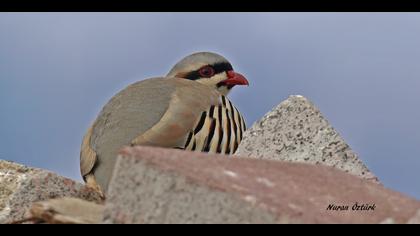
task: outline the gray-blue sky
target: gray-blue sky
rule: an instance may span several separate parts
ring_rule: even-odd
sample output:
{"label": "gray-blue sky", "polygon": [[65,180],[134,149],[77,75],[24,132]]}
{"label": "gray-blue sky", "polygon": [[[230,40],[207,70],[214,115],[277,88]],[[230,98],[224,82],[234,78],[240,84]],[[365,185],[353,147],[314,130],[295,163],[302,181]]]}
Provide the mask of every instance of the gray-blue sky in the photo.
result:
{"label": "gray-blue sky", "polygon": [[368,166],[386,186],[420,198],[420,113],[419,109],[420,99],[420,15],[415,13],[130,13],[0,13],[0,158],[48,169],[79,180],[79,151],[82,136],[101,108],[113,94],[134,81],[154,76],[164,75],[177,60],[194,51],[213,51],[223,54],[233,63],[236,70],[244,74],[252,82],[249,88],[238,87],[231,95],[232,99],[246,117],[249,125],[291,94],[301,94],[311,99]]}

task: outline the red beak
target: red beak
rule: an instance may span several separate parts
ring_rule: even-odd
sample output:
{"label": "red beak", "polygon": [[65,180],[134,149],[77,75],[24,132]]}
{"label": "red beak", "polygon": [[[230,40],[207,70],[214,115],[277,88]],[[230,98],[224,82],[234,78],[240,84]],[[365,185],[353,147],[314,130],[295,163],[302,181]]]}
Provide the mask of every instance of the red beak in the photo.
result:
{"label": "red beak", "polygon": [[223,81],[222,82],[227,85],[249,85],[249,83],[246,78],[242,75],[233,71],[228,71],[227,73],[228,77],[229,78]]}

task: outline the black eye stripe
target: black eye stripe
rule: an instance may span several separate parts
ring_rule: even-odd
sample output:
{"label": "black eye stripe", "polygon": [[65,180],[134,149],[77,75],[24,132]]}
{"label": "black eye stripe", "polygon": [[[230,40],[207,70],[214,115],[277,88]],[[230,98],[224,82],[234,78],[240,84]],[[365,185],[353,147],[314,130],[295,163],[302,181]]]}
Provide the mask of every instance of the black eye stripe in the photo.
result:
{"label": "black eye stripe", "polygon": [[222,63],[218,63],[212,66],[214,69],[216,74],[226,71],[234,70],[233,69],[231,65],[231,64],[224,62]]}
{"label": "black eye stripe", "polygon": [[[220,63],[219,63],[212,65],[213,70],[214,68],[215,74],[218,74],[227,71],[233,70],[233,68],[230,63],[224,62]],[[196,80],[201,78],[199,73],[199,69],[194,71],[193,71],[187,74],[184,78],[191,80]]]}
{"label": "black eye stripe", "polygon": [[197,71],[193,71],[189,73],[184,77],[187,79],[192,80],[196,80],[200,78],[199,72]]}

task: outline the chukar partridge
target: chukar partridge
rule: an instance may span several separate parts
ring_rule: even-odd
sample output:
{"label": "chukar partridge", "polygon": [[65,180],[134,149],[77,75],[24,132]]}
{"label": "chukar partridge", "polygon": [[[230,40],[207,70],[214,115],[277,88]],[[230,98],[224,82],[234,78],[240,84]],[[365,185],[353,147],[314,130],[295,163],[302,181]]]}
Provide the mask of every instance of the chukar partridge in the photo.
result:
{"label": "chukar partridge", "polygon": [[88,130],[83,140],[80,159],[81,174],[89,186],[99,191],[103,194],[107,189],[115,162],[118,151],[123,145],[140,145],[155,146],[216,153],[231,154],[235,152],[241,140],[246,127],[243,117],[232,103],[226,96],[235,85],[248,85],[248,81],[241,74],[234,72],[232,65],[223,57],[217,54],[208,52],[199,52],[188,56],[177,63],[166,76],[148,79],[132,84],[114,96],[104,107],[93,124]]}

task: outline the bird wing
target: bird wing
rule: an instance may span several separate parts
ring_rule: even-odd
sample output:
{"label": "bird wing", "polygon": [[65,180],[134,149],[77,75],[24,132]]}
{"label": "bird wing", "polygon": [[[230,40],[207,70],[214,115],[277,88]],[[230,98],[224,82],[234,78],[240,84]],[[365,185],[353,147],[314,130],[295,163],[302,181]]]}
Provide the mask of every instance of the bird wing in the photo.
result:
{"label": "bird wing", "polygon": [[91,126],[90,126],[83,139],[80,155],[80,165],[81,175],[82,175],[84,179],[86,175],[90,173],[94,166],[97,160],[97,155],[95,151],[91,148],[90,143],[91,138],[93,129],[93,125]]}
{"label": "bird wing", "polygon": [[[218,104],[220,95],[217,91],[195,81],[177,78],[153,78],[134,83],[115,95],[104,107],[95,122],[86,134],[82,145],[81,158],[81,170],[82,176],[87,176],[95,167],[95,172],[103,172],[97,175],[102,176],[112,172],[118,150],[125,145],[141,145],[167,147],[172,148],[181,147],[185,144],[188,134],[193,128],[200,116],[209,106]],[[98,180],[106,183],[110,180]]]}
{"label": "bird wing", "polygon": [[159,122],[149,129],[132,140],[131,145],[137,145],[158,146],[162,147],[183,148],[185,144],[187,136],[194,128],[196,124],[203,112],[213,105],[218,105],[219,101],[220,95],[217,91],[197,82],[184,79],[170,79],[170,82],[173,83],[176,88],[171,95],[171,97],[168,108],[165,113],[161,118]]}

